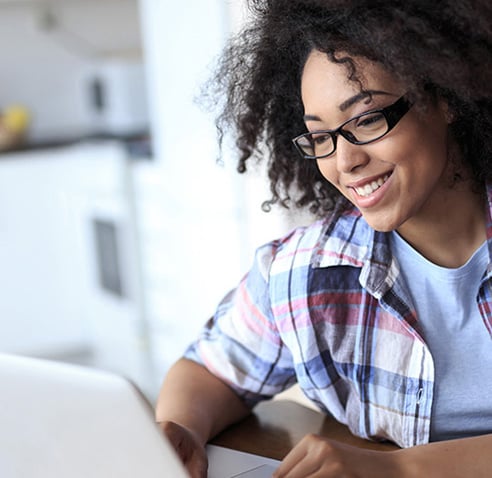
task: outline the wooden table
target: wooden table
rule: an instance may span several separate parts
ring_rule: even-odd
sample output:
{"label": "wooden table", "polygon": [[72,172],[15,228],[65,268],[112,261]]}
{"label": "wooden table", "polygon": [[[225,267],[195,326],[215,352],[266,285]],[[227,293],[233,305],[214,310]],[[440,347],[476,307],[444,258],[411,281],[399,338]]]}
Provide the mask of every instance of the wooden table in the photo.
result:
{"label": "wooden table", "polygon": [[353,436],[348,428],[328,416],[290,400],[276,400],[261,403],[256,407],[251,415],[242,421],[230,427],[213,439],[211,443],[217,445],[280,460],[308,433],[314,433],[358,447],[388,451],[398,449],[394,444],[372,442]]}

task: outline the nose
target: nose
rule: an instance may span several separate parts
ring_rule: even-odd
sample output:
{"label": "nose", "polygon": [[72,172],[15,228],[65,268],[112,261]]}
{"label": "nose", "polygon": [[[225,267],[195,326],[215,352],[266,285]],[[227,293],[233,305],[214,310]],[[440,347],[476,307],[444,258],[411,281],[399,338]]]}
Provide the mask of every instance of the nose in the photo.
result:
{"label": "nose", "polygon": [[337,170],[342,173],[348,173],[353,172],[357,169],[366,165],[371,160],[363,145],[355,145],[346,140],[343,136],[339,135],[337,139],[337,147],[334,154],[337,166]]}

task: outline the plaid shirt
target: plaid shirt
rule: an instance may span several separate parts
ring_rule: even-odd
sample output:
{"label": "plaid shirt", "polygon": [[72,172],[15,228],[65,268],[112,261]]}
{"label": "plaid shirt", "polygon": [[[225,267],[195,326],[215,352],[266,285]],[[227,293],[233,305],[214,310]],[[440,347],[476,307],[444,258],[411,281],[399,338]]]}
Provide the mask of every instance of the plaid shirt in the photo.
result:
{"label": "plaid shirt", "polygon": [[[274,395],[298,382],[304,393],[321,408],[349,427],[353,433],[364,438],[376,440],[390,440],[402,447],[428,443],[434,378],[434,366],[431,354],[420,334],[414,306],[400,275],[398,264],[391,254],[388,235],[371,229],[358,211],[353,209],[317,222],[306,228],[298,228],[284,238],[261,247],[257,252],[254,266],[238,287],[225,298],[197,341],[187,350],[186,357],[201,363],[231,386],[250,405]],[[492,334],[492,265],[490,261],[477,297],[479,308],[488,331]],[[489,257],[492,257],[492,230],[491,217],[492,191],[488,188],[487,229]]]}

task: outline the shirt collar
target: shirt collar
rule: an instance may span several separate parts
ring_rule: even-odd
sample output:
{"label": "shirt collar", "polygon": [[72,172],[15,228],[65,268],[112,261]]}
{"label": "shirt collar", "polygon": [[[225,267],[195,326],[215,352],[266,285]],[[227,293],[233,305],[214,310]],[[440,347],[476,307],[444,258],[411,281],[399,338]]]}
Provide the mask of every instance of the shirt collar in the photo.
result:
{"label": "shirt collar", "polygon": [[354,207],[341,211],[335,210],[332,216],[327,220],[320,236],[321,238],[314,252],[312,267],[327,267],[346,266],[359,267],[361,271],[359,280],[361,285],[369,291],[376,297],[381,297],[394,283],[398,275],[398,270],[391,254],[388,234],[376,231],[369,226],[359,211]]}
{"label": "shirt collar", "polygon": [[[376,231],[370,227],[356,208],[352,207],[336,209],[327,221],[321,235],[313,257],[312,267],[352,266],[361,268],[360,282],[362,286],[373,292],[375,296],[382,296],[394,283],[398,274],[398,269],[391,253],[388,234]],[[489,256],[489,262],[487,270],[487,276],[492,278],[492,182],[486,185],[487,200],[486,215],[486,232]]]}

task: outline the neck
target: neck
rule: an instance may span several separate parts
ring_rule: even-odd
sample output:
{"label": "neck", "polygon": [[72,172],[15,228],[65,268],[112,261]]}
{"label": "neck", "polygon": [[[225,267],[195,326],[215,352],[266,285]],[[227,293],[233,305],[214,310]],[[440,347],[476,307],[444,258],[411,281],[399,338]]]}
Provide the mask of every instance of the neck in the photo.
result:
{"label": "neck", "polygon": [[461,186],[451,189],[445,201],[441,201],[439,207],[433,209],[424,217],[413,218],[402,225],[397,231],[409,244],[430,261],[442,267],[457,268],[465,264],[477,249],[486,239],[485,214],[485,200],[483,196],[473,191],[469,185],[465,187]]}

